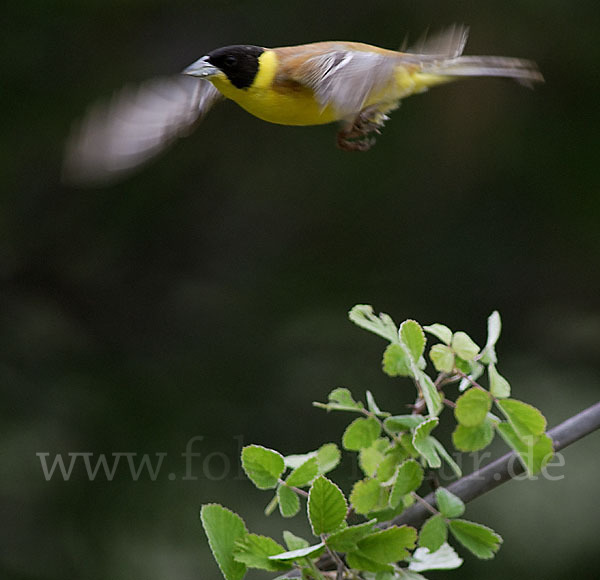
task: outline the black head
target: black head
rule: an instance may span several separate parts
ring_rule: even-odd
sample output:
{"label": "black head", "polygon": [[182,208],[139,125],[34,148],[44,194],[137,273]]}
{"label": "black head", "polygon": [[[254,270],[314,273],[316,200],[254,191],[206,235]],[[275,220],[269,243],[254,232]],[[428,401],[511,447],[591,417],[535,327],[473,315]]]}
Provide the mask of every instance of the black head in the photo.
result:
{"label": "black head", "polygon": [[236,45],[219,48],[207,54],[208,62],[222,71],[236,88],[241,89],[248,88],[253,83],[259,68],[259,64],[258,59],[265,49],[256,46],[248,45]]}

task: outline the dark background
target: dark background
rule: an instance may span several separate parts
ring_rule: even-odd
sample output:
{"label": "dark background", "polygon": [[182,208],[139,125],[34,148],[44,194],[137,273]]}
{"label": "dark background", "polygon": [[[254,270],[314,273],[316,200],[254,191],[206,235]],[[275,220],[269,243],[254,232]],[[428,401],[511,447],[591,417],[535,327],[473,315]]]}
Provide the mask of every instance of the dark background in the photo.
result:
{"label": "dark background", "polygon": [[[371,388],[381,402],[400,413],[413,396],[411,384],[383,376],[379,368],[383,341],[349,324],[345,314],[355,303],[370,303],[399,321],[411,316],[425,324],[440,321],[485,341],[485,319],[494,308],[503,315],[504,331],[499,347],[500,371],[511,380],[516,396],[543,408],[552,426],[597,400],[600,371],[600,204],[598,172],[598,3],[527,0],[442,2],[413,1],[273,2],[90,0],[79,2],[6,2],[3,8],[0,157],[2,188],[0,215],[0,381],[2,398],[0,575],[12,579],[220,579],[196,515],[201,503],[219,501],[243,515],[252,531],[279,536],[285,528],[307,535],[301,521],[264,520],[261,511],[271,497],[236,475],[239,441],[275,447],[284,453],[303,452],[340,437],[347,418],[311,408],[334,386],[349,386],[358,395]],[[392,48],[429,27],[434,30],[455,22],[472,26],[467,52],[535,58],[548,81],[534,91],[497,79],[469,80],[405,100],[370,153],[345,154],[334,147],[335,127],[289,128],[259,122],[231,103],[219,104],[197,132],[139,173],[112,187],[82,190],[60,186],[61,151],[71,123],[95,100],[129,83],[176,72],[215,47],[239,42],[273,46],[329,39],[358,40]],[[461,578],[593,578],[598,567],[597,434],[565,451],[566,466],[551,471],[560,481],[513,482],[468,506],[467,517],[487,523],[505,536],[504,547],[493,562],[480,562],[467,555]],[[133,482],[124,459],[113,480],[88,481],[80,462],[69,481],[45,481],[36,452],[60,453],[168,453],[156,482],[145,475]],[[193,477],[183,481],[185,444],[196,435]],[[352,465],[346,459],[336,479],[348,490]]]}

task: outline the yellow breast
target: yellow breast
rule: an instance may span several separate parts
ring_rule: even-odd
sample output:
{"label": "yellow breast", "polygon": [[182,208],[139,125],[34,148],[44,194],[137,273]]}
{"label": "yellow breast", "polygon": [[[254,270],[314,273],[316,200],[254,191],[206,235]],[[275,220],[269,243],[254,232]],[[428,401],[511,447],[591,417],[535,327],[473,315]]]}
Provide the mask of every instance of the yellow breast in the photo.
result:
{"label": "yellow breast", "polygon": [[252,85],[247,88],[239,89],[232,85],[224,74],[219,74],[209,78],[216,88],[226,97],[234,101],[251,114],[261,119],[272,123],[290,125],[314,125],[330,123],[337,120],[335,113],[330,107],[323,108],[315,101],[313,91],[297,83],[284,83],[274,82],[277,69],[277,54],[271,50],[267,50],[260,56],[258,73]]}

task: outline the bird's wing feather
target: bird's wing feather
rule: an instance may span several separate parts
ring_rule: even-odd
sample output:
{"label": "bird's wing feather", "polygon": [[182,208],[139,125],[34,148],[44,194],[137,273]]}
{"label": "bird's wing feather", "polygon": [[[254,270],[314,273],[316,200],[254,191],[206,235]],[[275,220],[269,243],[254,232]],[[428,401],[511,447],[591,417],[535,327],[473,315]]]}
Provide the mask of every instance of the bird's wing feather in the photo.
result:
{"label": "bird's wing feather", "polygon": [[110,101],[96,104],[89,110],[84,118],[73,130],[67,141],[63,171],[64,181],[77,185],[109,182],[138,166],[156,155],[178,138],[188,133],[193,126],[222,96],[210,82],[183,76],[150,80],[135,89],[125,89],[115,95]]}
{"label": "bird's wing feather", "polygon": [[319,104],[323,107],[332,106],[341,117],[350,117],[360,112],[370,95],[384,89],[392,80],[397,61],[392,51],[380,51],[357,50],[341,43],[332,45],[326,49],[306,58],[300,65],[294,68],[293,74],[294,80],[312,89]]}
{"label": "bird's wing feather", "polygon": [[423,38],[406,52],[391,51],[359,43],[317,43],[306,46],[307,54],[301,55],[296,51],[294,56],[298,58],[302,57],[302,62],[288,68],[292,77],[297,81],[313,90],[316,98],[322,107],[333,106],[341,117],[351,117],[360,112],[370,96],[386,89],[393,80],[396,66],[404,65],[408,68],[419,68],[422,63],[455,58],[462,54],[468,35],[468,28],[460,25],[454,25],[443,31]]}
{"label": "bird's wing feather", "polygon": [[438,58],[443,59],[455,58],[459,56],[463,53],[468,37],[469,30],[467,26],[455,24],[439,32],[432,34],[423,34],[419,40],[413,45],[407,49],[407,55],[412,55],[419,57],[423,60],[429,60]]}

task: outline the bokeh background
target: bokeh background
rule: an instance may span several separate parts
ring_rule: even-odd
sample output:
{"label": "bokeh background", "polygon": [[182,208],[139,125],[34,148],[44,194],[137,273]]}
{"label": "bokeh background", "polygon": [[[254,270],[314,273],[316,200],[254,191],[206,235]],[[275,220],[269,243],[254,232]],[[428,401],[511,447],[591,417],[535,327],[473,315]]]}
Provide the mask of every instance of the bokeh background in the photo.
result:
{"label": "bokeh background", "polygon": [[[348,417],[324,414],[310,405],[336,386],[348,386],[358,395],[370,388],[381,402],[401,412],[413,396],[411,384],[386,377],[379,369],[383,341],[349,324],[345,313],[356,303],[369,303],[400,321],[411,316],[425,324],[440,321],[484,341],[486,316],[495,308],[503,315],[504,331],[499,347],[500,371],[511,380],[516,396],[543,408],[551,426],[598,400],[600,373],[600,197],[598,173],[598,12],[596,1],[523,0],[487,1],[196,1],[88,0],[81,2],[24,0],[3,5],[0,255],[1,514],[0,576],[15,580],[171,578],[213,580],[220,578],[198,520],[199,505],[216,500],[243,515],[252,531],[277,535],[285,528],[307,535],[301,522],[261,517],[270,494],[256,491],[238,472],[239,444],[255,442],[293,454],[339,439]],[[391,48],[429,28],[436,30],[457,21],[472,26],[468,52],[535,58],[548,81],[534,91],[498,79],[469,80],[406,100],[388,124],[376,147],[366,154],[345,154],[334,147],[335,127],[289,128],[261,123],[230,103],[220,104],[197,131],[139,173],[111,187],[83,190],[60,185],[61,151],[71,124],[94,101],[129,83],[176,72],[211,49],[236,42],[275,46],[330,39],[360,40]],[[487,523],[504,535],[505,545],[493,562],[479,562],[467,554],[461,578],[593,578],[598,569],[597,434],[565,450],[565,466],[552,471],[558,481],[513,482],[469,505],[467,516]],[[134,482],[124,458],[111,482],[102,475],[89,482],[80,459],[68,482],[56,475],[47,483],[36,453],[75,453],[106,453],[167,454],[155,482],[145,473]],[[336,478],[347,490],[354,465],[346,458]],[[192,473],[181,456],[194,436]]]}

